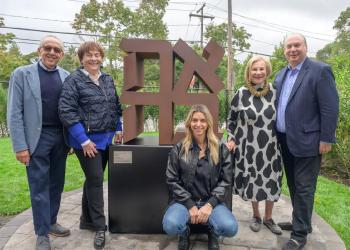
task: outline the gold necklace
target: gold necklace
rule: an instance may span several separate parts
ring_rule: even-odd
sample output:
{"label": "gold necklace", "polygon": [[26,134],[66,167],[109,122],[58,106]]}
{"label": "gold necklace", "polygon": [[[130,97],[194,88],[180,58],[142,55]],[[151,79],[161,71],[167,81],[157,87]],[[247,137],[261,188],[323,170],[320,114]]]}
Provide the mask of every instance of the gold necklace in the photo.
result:
{"label": "gold necklace", "polygon": [[263,89],[260,91],[256,90],[252,85],[251,83],[245,83],[246,88],[248,89],[251,94],[257,97],[266,96],[268,93],[270,89],[269,86],[270,85],[266,82],[264,82]]}

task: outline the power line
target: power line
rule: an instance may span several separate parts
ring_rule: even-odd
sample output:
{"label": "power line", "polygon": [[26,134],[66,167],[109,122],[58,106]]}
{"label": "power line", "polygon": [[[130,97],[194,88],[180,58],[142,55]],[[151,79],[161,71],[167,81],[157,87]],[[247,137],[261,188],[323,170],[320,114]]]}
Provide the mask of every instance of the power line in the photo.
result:
{"label": "power line", "polygon": [[[309,33],[317,34],[320,35],[333,37],[332,35],[314,32],[295,28],[286,26],[264,21],[259,19],[253,18],[239,14],[235,13],[232,14],[249,20],[250,20],[254,21],[269,27],[274,27],[272,28],[268,28],[257,25],[241,22],[236,21],[235,23],[241,24],[254,27],[261,29],[266,29],[272,31],[281,33],[290,32],[297,30]],[[47,21],[65,22],[70,23],[74,21],[43,18],[32,17],[0,13],[0,15],[5,16],[11,17],[31,19]],[[329,42],[331,42],[331,40],[321,38],[309,35],[305,35],[306,37],[318,40]],[[175,27],[188,26],[187,24],[167,24],[167,26],[171,27]],[[211,8],[215,8],[221,11],[226,12],[228,12],[227,11],[221,8],[216,5],[210,4],[208,4]],[[166,9],[168,10],[183,11],[190,12],[194,10],[180,9]],[[226,20],[227,19],[219,16],[213,16],[220,19]],[[176,4],[182,3],[180,2],[172,2]],[[192,26],[198,26],[196,25],[189,25]],[[69,1],[73,1],[73,0],[67,0]],[[134,1],[129,1],[132,2],[136,2]],[[79,0],[75,0],[74,1],[78,1]],[[188,4],[191,2],[187,2]]]}
{"label": "power line", "polygon": [[0,29],[12,29],[16,30],[31,31],[47,33],[63,34],[74,35],[90,36],[95,37],[106,37],[108,36],[94,34],[80,33],[69,32],[57,31],[44,30],[38,29],[32,29],[28,28],[16,27],[2,26]]}
{"label": "power line", "polygon": [[186,24],[167,24],[167,26],[175,27],[180,26],[178,27],[192,26],[199,26],[199,24],[190,24],[192,25]]}
{"label": "power line", "polygon": [[[265,45],[274,46],[272,47],[278,46],[278,44],[274,44],[267,42],[251,38],[248,38],[248,40],[254,41],[260,43],[267,44]],[[316,54],[317,52],[312,51],[308,50],[309,53]]]}
{"label": "power line", "polygon": [[[197,5],[197,3],[193,2],[183,2],[169,1],[169,4],[173,4],[188,5]],[[87,3],[90,1],[78,0],[68,0],[66,1],[77,2]],[[122,2],[140,3],[139,1],[131,0],[122,0]]]}
{"label": "power line", "polygon": [[218,6],[222,1],[223,0],[219,0],[216,4],[213,5],[208,3],[209,7],[208,9],[212,9]]}
{"label": "power line", "polygon": [[251,38],[248,38],[248,40],[250,40],[261,43],[272,46],[278,46],[275,44],[271,43],[259,40]]}
{"label": "power line", "polygon": [[203,13],[205,5],[206,7],[205,3],[204,3],[201,8],[196,11],[198,13],[200,12],[200,14],[195,14],[190,13],[190,18],[192,17],[196,17],[200,18],[201,24],[201,48],[203,48],[203,33],[204,35],[203,26],[203,22],[205,18],[207,18],[212,20],[215,18],[212,16],[204,15]]}
{"label": "power line", "polygon": [[[287,32],[300,31],[323,36],[333,37],[332,35],[321,33],[296,28],[270,22],[265,21],[260,19],[254,18],[236,13],[232,12],[233,15],[256,22],[271,27],[279,29],[280,30],[269,29],[269,30],[278,32],[283,33],[282,32]],[[63,20],[43,18],[31,17],[1,13],[0,15],[4,16],[22,18],[33,19],[47,21],[66,22],[68,23],[73,21]],[[226,10],[219,7],[218,8],[218,4],[223,0],[219,0],[219,1],[216,5],[208,3],[209,8],[213,9],[214,8],[218,10],[226,13]],[[169,4],[178,4],[191,5],[195,5],[198,3],[190,2],[169,2]],[[165,10],[184,11],[189,12],[194,11],[189,9],[174,9],[168,8]],[[330,40],[312,36],[308,35],[307,37],[319,40],[330,42]],[[258,25],[249,24],[241,22],[242,24],[259,28],[263,29],[267,29],[266,27],[262,27]],[[88,2],[77,0],[69,0],[67,1],[80,2]],[[123,2],[131,2],[138,3],[138,1],[131,1],[133,0],[125,1]],[[172,25],[170,24],[166,26],[171,26],[175,27],[181,25]],[[226,18],[215,16],[215,17],[226,20]],[[185,23],[183,26],[187,26]]]}
{"label": "power line", "polygon": [[[188,31],[190,26],[191,18],[190,18],[188,22],[187,29],[186,30],[185,37],[187,37]],[[194,11],[197,7],[197,2],[193,10]]]}
{"label": "power line", "polygon": [[[89,3],[89,1],[79,0],[68,0],[66,1],[74,2]],[[122,2],[127,2],[136,3],[140,3],[138,1],[128,0],[122,0]]]}
{"label": "power line", "polygon": [[[235,51],[239,51],[239,53],[234,54],[237,56],[239,54],[244,53],[260,55],[270,57],[270,58],[272,57],[276,57],[270,54],[263,53],[255,51],[248,50],[236,49],[235,50]],[[24,44],[35,45],[39,45],[39,43],[28,42],[22,41],[15,41],[16,44]],[[184,42],[195,43],[200,43],[200,41],[186,41]],[[170,41],[178,41],[176,40],[167,40]],[[227,46],[223,47],[226,48],[226,47]]]}
{"label": "power line", "polygon": [[[41,40],[28,38],[15,37],[14,40],[18,40],[28,42],[39,42],[37,43],[27,43],[30,44],[39,44]],[[184,41],[192,44],[195,43],[200,43],[200,41],[196,40],[182,40]],[[63,41],[64,44],[79,45],[81,44],[77,42],[69,42]],[[168,39],[165,41],[172,42],[176,42],[179,40],[177,39]],[[54,33],[54,31],[46,31],[49,33]],[[106,44],[101,44],[104,46],[109,46]],[[71,33],[76,35],[78,35],[75,33]],[[22,28],[17,28],[20,29]]]}
{"label": "power line", "polygon": [[[107,36],[100,35],[88,34],[82,33],[64,32],[58,31],[44,30],[30,29],[26,28],[14,27],[2,26],[4,27],[0,27],[0,28],[20,30],[36,32],[53,33],[63,34],[76,35],[80,35],[98,37],[105,37]],[[185,40],[185,42],[192,43],[198,43],[201,41],[195,40]],[[167,39],[168,42],[176,42],[179,40],[177,39]],[[74,44],[76,43],[72,43],[70,44]],[[31,39],[26,39],[29,40]],[[23,37],[22,39],[24,39]],[[68,41],[67,43],[69,43]]]}
{"label": "power line", "polygon": [[[300,31],[313,34],[325,36],[332,37],[334,36],[328,34],[310,31],[302,29],[300,29],[270,22],[265,21],[260,19],[254,18],[236,13],[232,12],[233,15],[256,22],[272,27],[277,28],[284,31],[291,32],[296,31]],[[226,13],[228,11],[217,6],[223,0],[219,0],[216,4],[205,3],[210,7],[208,8],[213,8]],[[193,2],[175,2],[169,1],[169,4],[193,5],[197,5],[199,3]],[[180,9],[166,8],[166,10],[183,11],[190,12],[193,10],[185,9]],[[324,41],[331,42],[330,40],[324,39],[317,37],[311,36],[307,36],[307,37],[315,39]],[[66,1],[81,2],[88,3],[88,1],[78,0],[68,0]],[[139,3],[139,1],[127,0],[123,0],[123,2],[128,2]],[[265,29],[265,27],[257,26],[255,24],[255,27]],[[226,20],[228,18],[226,18],[215,16],[216,17],[221,18]],[[282,32],[280,31],[274,30],[270,29],[270,30],[278,32]],[[253,26],[253,24],[244,24],[247,25]]]}
{"label": "power line", "polygon": [[[265,27],[258,25],[246,23],[238,21],[236,21],[233,23],[244,25],[253,27],[266,30],[273,31],[279,33],[285,34],[285,32],[293,32],[292,30],[280,29],[275,27],[273,28]],[[305,37],[310,38],[317,40],[328,42],[332,42],[332,40],[326,39],[321,38],[305,34],[304,35]],[[215,18],[222,19],[226,20],[227,19],[219,16],[214,16]],[[264,23],[263,25],[265,25]]]}
{"label": "power line", "polygon": [[21,41],[17,41],[14,43],[19,44],[17,43],[24,44],[37,45],[39,45],[39,43],[29,42]]}
{"label": "power line", "polygon": [[183,2],[169,1],[169,4],[173,4],[188,5],[196,5],[197,7],[198,3],[196,2]]}
{"label": "power line", "polygon": [[[175,4],[182,5],[195,5],[198,3],[190,2],[169,2],[169,4],[173,4],[177,5]],[[131,3],[135,3],[140,4],[140,2],[139,1],[127,0],[122,0],[123,4],[124,2]],[[66,0],[72,2],[88,3],[89,3],[89,1],[79,0]]]}
{"label": "power line", "polygon": [[[15,41],[15,43],[28,44],[39,45],[39,44],[41,40],[36,39],[24,38],[15,37],[14,40],[21,40],[19,41]],[[235,50],[241,52],[239,53],[244,53],[257,54],[271,57],[272,55],[262,53],[254,51],[248,50],[244,50],[236,48]],[[63,41],[64,44],[76,45],[80,45],[80,43],[74,42],[69,42]],[[193,40],[189,40],[184,42],[195,43],[200,43],[200,41]],[[166,40],[170,42],[175,42],[179,40]],[[266,43],[266,42],[255,40],[255,41],[263,43]],[[309,53],[311,53],[315,54],[317,52],[310,52],[309,50]],[[103,46],[107,46],[107,44],[102,44]],[[224,46],[225,49],[228,47]],[[273,45],[274,44],[269,44],[271,45]],[[255,39],[250,39],[253,40]],[[35,42],[37,43],[32,43]],[[268,44],[270,43],[267,43]],[[236,54],[237,56],[237,53]]]}
{"label": "power line", "polygon": [[[18,15],[14,15],[2,13],[0,13],[0,16],[5,16],[10,17],[21,18],[37,20],[47,21],[60,22],[72,23],[73,21],[64,20],[54,19],[43,18],[33,17],[24,16]],[[188,24],[167,24],[167,26],[174,27],[180,26],[181,27],[188,26]],[[199,26],[194,24],[192,25],[189,26]]]}
{"label": "power line", "polygon": [[[266,22],[265,21],[244,16],[239,14],[233,13],[233,15],[236,15],[247,19],[251,19],[262,24],[263,25],[268,26],[268,27],[252,24],[236,21],[233,23],[241,24],[254,27],[261,29],[268,30],[276,32],[285,34],[285,32],[292,32],[297,30],[309,33],[317,34],[327,36],[333,37],[332,35],[320,33],[294,28],[289,27],[280,25],[280,27],[277,24]],[[326,39],[304,34],[305,37],[327,42],[332,42],[332,40]],[[222,17],[213,15],[213,17],[220,19],[227,20],[227,18]],[[280,28],[281,27],[288,27],[286,28]],[[219,9],[223,11],[225,10],[223,10],[217,7]],[[209,4],[207,4],[211,6],[213,5]],[[268,28],[271,27],[273,28]]]}
{"label": "power line", "polygon": [[66,1],[75,2],[88,3],[87,1],[79,0],[68,0]]}
{"label": "power line", "polygon": [[[10,27],[4,26],[6,27],[0,27],[0,28],[15,29],[19,30],[32,31],[50,33],[64,34],[73,35],[92,36],[95,37],[106,37],[102,35],[93,34],[89,34],[69,32],[55,31],[45,30],[33,29],[14,27]],[[6,14],[2,13],[1,15],[14,17],[18,18],[22,18],[35,19],[46,21],[69,22],[71,21],[66,20],[50,19],[44,18],[40,18],[23,16]],[[277,26],[275,29],[264,27],[257,25],[240,22],[235,22],[245,25],[256,27],[262,29],[283,33],[285,33],[279,30]],[[187,33],[188,31],[189,26],[191,26],[197,27],[195,34],[199,31],[198,30],[199,24],[193,24],[187,23],[189,24],[170,24],[166,26],[177,27],[187,26]],[[316,37],[305,35],[307,37],[319,40],[330,42],[330,40],[323,39]],[[262,24],[265,25],[270,26],[270,27],[275,25],[279,26],[279,25],[272,23],[264,22],[263,20],[263,22],[268,24]],[[216,6],[217,5],[207,4],[214,7],[215,8],[224,11],[224,10]],[[274,46],[273,44],[261,41],[255,40],[256,41]],[[190,41],[187,42],[191,43],[194,43],[199,42],[194,40]],[[254,22],[261,21],[261,20],[253,18]],[[226,18],[218,17],[220,16],[215,16],[215,17],[226,20]],[[248,19],[250,18],[242,15],[238,15]],[[67,42],[67,44],[79,44],[77,43],[73,43]],[[170,2],[176,4],[182,2]],[[180,10],[183,11],[194,11],[192,10]],[[167,40],[170,41],[178,41],[176,40]],[[320,34],[322,33],[318,33],[312,32],[316,34]],[[188,5],[191,3],[187,1]],[[282,26],[281,24],[281,27],[288,27],[286,26]],[[198,3],[192,3],[194,5]],[[281,29],[285,31],[287,30],[283,29]],[[198,6],[196,5],[195,9]],[[316,52],[312,52],[310,53],[314,53]],[[223,1],[221,0],[218,2]],[[255,39],[250,39],[253,40]]]}
{"label": "power line", "polygon": [[173,8],[169,8],[165,10],[170,11],[184,11],[189,12],[192,10],[186,9],[181,9]]}
{"label": "power line", "polygon": [[286,25],[281,25],[270,22],[265,21],[258,19],[253,18],[244,16],[236,13],[233,13],[237,16],[241,16],[240,17],[255,21],[256,22],[264,24],[268,26],[276,27],[282,30],[291,31],[295,31],[295,30],[304,32],[313,34],[325,36],[332,37],[332,35],[321,33],[310,31],[293,27],[285,26]]}
{"label": "power line", "polygon": [[[35,45],[39,45],[40,41],[41,40],[26,38],[15,37],[14,39],[17,40],[21,40],[19,41],[15,41],[15,43],[26,44]],[[249,50],[245,50],[236,48],[235,51],[239,51],[243,53],[247,53],[254,54],[262,55],[272,57],[272,55],[267,54]],[[195,43],[199,44],[201,41],[195,40],[185,40],[185,42],[192,43],[192,44]],[[64,44],[78,45],[81,43],[68,42],[64,42]],[[169,39],[166,41],[173,42],[177,42],[178,40],[173,39]],[[222,46],[226,49],[228,48],[226,46]],[[48,31],[48,32],[53,33],[52,31]],[[105,46],[107,45],[105,44],[101,44]],[[198,29],[197,30],[198,32]]]}
{"label": "power line", "polygon": [[[48,21],[65,22],[69,23],[72,21],[64,20],[52,19],[42,18],[30,17],[26,16],[12,15],[8,14],[0,13],[0,15],[4,16],[20,18],[32,19],[39,20]],[[262,28],[277,32],[281,33],[285,33],[279,30],[264,27],[258,26],[260,25],[249,24],[241,22],[236,22],[236,23],[254,27],[258,28]],[[172,27],[194,26],[196,27],[200,25],[196,24],[198,25],[194,24],[190,25],[186,24],[167,24],[167,26]],[[315,37],[304,35],[307,37],[316,39],[324,41],[331,42],[330,40],[323,39]],[[213,16],[217,18],[226,20],[227,19],[219,16]],[[96,35],[86,34],[82,34],[80,35],[93,36],[98,36]],[[65,34],[62,32],[58,32],[56,33]],[[286,31],[290,31],[288,30],[283,30]],[[12,27],[8,27],[9,29]],[[187,11],[192,11],[190,10],[189,10]],[[69,34],[74,34],[72,33],[71,33]]]}
{"label": "power line", "polygon": [[18,18],[33,19],[37,20],[50,21],[61,22],[65,22],[70,23],[71,21],[66,20],[50,19],[45,18],[31,17],[25,16],[15,15],[0,13],[1,16],[12,17]]}
{"label": "power line", "polygon": [[[287,31],[300,31],[314,34],[318,35],[327,36],[331,36],[332,38],[332,35],[310,31],[293,27],[283,25],[265,21],[260,19],[254,18],[240,14],[233,12],[232,13],[233,15],[238,16],[245,19],[251,20],[260,24],[262,23],[263,24],[270,26],[276,27],[284,28],[283,30],[288,29]],[[214,5],[210,4],[207,5],[211,5],[210,6],[217,9],[218,10],[226,13],[227,12],[226,10]]]}
{"label": "power line", "polygon": [[[40,43],[41,40],[36,39],[24,38],[15,37],[14,39],[17,40],[23,41],[38,42]],[[64,44],[76,45],[80,45],[80,43],[76,42],[69,42],[63,41]]]}

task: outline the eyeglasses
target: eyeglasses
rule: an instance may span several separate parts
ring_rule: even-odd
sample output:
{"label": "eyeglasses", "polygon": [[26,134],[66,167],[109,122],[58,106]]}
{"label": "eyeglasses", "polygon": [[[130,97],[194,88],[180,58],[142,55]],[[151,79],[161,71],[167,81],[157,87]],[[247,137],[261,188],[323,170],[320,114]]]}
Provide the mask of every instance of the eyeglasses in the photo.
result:
{"label": "eyeglasses", "polygon": [[57,47],[48,46],[44,46],[42,47],[45,52],[51,52],[53,49],[54,53],[56,53],[58,54],[62,52],[62,49]]}

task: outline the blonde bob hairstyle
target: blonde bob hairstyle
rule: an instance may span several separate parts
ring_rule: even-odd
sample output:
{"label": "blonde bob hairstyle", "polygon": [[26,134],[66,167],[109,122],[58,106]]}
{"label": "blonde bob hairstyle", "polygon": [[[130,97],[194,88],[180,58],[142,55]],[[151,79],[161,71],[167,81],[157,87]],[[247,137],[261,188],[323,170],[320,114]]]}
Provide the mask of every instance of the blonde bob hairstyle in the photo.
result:
{"label": "blonde bob hairstyle", "polygon": [[185,133],[185,137],[183,141],[181,152],[183,152],[185,156],[185,160],[187,161],[189,152],[190,145],[191,145],[194,138],[191,128],[191,122],[194,114],[198,112],[202,113],[205,117],[206,121],[208,125],[206,133],[206,137],[208,145],[210,152],[210,157],[215,165],[219,162],[219,154],[218,139],[215,134],[213,128],[213,118],[210,112],[206,106],[202,104],[196,104],[198,105],[193,105],[189,111],[189,112],[185,121],[185,127],[186,131]]}
{"label": "blonde bob hairstyle", "polygon": [[256,55],[257,56],[253,56],[248,62],[245,69],[245,76],[244,74],[246,84],[251,84],[251,72],[252,66],[255,62],[262,61],[265,63],[266,72],[266,76],[265,83],[266,83],[269,76],[271,75],[272,71],[272,67],[270,62],[268,58],[262,56]]}

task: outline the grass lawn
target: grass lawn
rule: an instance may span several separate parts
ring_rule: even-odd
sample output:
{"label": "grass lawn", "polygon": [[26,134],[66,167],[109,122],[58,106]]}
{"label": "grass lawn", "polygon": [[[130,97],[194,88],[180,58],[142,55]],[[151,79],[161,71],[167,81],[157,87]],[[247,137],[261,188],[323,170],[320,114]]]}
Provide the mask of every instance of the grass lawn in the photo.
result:
{"label": "grass lawn", "polygon": [[[29,193],[25,170],[25,167],[17,162],[12,151],[9,138],[0,138],[0,215],[9,215],[16,214],[30,207]],[[346,248],[350,250],[350,187],[343,185],[319,176],[315,200],[315,211],[335,229],[345,243]],[[75,155],[68,156],[65,186],[65,191],[81,188],[84,178],[83,174],[78,161]],[[284,179],[283,189],[283,193],[288,195],[288,191],[286,186],[286,182]],[[147,135],[156,135],[156,133],[147,133]]]}
{"label": "grass lawn", "polygon": [[[26,173],[26,168],[16,160],[15,155],[12,150],[12,147],[9,138],[0,138],[0,210],[0,215],[9,215],[16,214],[30,207],[29,190]],[[70,155],[68,158],[66,171],[65,184],[64,190],[67,191],[77,189],[81,187],[84,179],[84,176],[79,164],[78,160],[75,155]]]}
{"label": "grass lawn", "polygon": [[343,240],[345,244],[347,249],[350,249],[350,187],[340,184],[334,182],[324,177],[320,176],[318,179],[318,184],[314,203],[316,213],[322,217],[326,221],[336,230],[338,234]]}
{"label": "grass lawn", "polygon": [[[350,187],[337,183],[326,178],[322,176],[319,176],[317,186],[314,203],[314,209],[318,215],[320,215],[327,223],[331,225],[342,239],[346,245],[346,249],[350,249]],[[286,182],[285,176],[284,175],[282,191],[285,195],[289,196],[288,188]]]}

